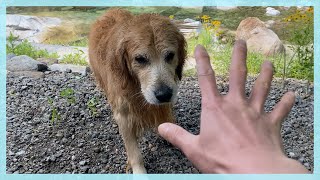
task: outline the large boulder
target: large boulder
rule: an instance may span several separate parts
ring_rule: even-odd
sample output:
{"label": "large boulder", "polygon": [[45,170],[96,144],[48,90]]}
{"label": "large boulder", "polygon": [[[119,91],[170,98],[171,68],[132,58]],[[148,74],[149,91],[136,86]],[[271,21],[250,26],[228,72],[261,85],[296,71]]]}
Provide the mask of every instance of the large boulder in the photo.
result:
{"label": "large boulder", "polygon": [[31,42],[41,43],[42,41],[42,37],[45,32],[49,28],[57,26],[61,24],[61,19],[57,18],[48,17],[44,17],[28,16],[24,15],[8,14],[6,17],[6,36],[8,37],[11,33],[15,36],[19,36],[19,39],[26,39]]}
{"label": "large boulder", "polygon": [[7,60],[7,67],[6,67],[8,71],[14,71],[12,72],[19,71],[43,71],[47,70],[48,67],[44,64],[35,60],[30,57],[25,55],[20,55],[22,56],[17,56],[10,58],[12,59]]}
{"label": "large boulder", "polygon": [[276,16],[280,15],[280,11],[277,10],[271,7],[267,7],[266,10],[266,15],[269,16]]}
{"label": "large boulder", "polygon": [[237,29],[236,34],[236,40],[242,39],[246,41],[247,43],[248,51],[261,53],[267,56],[276,55],[274,54],[280,53],[284,51],[284,47],[281,41],[277,35],[271,30],[266,27],[265,23],[261,21],[261,20],[255,17],[249,17],[240,22],[240,23]]}
{"label": "large boulder", "polygon": [[58,59],[52,58],[38,58],[37,61],[41,62],[47,65],[58,64],[59,63]]}
{"label": "large boulder", "polygon": [[194,22],[180,23],[176,23],[176,24],[180,31],[187,39],[194,36],[198,36],[198,35],[200,32],[202,28],[202,25],[200,21],[192,21]]}
{"label": "large boulder", "polygon": [[6,55],[6,61],[7,61],[16,56],[15,54],[11,53],[10,53]]}

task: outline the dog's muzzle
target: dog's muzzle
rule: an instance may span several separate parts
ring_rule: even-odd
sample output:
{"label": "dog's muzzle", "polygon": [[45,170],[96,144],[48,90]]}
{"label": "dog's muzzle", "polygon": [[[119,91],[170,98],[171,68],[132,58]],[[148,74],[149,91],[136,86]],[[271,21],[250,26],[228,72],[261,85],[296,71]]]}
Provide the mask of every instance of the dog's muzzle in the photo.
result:
{"label": "dog's muzzle", "polygon": [[170,102],[173,95],[173,90],[169,87],[165,85],[161,85],[155,92],[154,90],[154,94],[157,100],[161,103]]}

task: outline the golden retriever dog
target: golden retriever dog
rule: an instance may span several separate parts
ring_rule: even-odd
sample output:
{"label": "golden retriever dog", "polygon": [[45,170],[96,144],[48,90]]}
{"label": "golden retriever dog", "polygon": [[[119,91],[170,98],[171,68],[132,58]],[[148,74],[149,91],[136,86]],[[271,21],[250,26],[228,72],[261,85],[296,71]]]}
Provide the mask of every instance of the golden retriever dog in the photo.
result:
{"label": "golden retriever dog", "polygon": [[127,156],[127,173],[128,167],[132,168],[133,173],[146,173],[142,155],[138,146],[137,140],[145,130],[156,127],[162,123],[167,122],[174,122],[174,117],[172,111],[173,104],[177,99],[177,94],[178,84],[181,79],[183,67],[186,56],[186,42],[183,36],[169,18],[154,14],[133,15],[125,10],[117,9],[113,9],[108,11],[92,25],[89,38],[89,53],[90,63],[93,73],[98,84],[104,91],[111,106],[114,118],[117,123],[125,145]]}

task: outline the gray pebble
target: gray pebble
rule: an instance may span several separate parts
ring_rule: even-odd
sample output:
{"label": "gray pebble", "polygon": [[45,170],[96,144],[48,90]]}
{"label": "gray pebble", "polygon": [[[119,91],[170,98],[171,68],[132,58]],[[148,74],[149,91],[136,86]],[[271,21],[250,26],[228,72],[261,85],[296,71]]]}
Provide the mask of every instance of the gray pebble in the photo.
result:
{"label": "gray pebble", "polygon": [[87,162],[86,160],[82,160],[84,161],[80,161],[79,164],[81,166],[85,165]]}

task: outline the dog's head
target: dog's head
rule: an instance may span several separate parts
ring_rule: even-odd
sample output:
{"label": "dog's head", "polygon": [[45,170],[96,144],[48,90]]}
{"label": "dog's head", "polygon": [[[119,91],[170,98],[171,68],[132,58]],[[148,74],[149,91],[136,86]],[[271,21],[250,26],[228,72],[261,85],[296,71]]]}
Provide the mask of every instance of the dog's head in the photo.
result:
{"label": "dog's head", "polygon": [[167,18],[156,15],[141,15],[134,18],[126,27],[127,31],[121,41],[117,46],[117,51],[120,57],[123,72],[123,76],[136,81],[140,85],[141,91],[146,101],[151,104],[158,104],[176,102],[177,96],[178,84],[182,76],[183,65],[186,57],[186,43],[184,38],[175,25]]}

